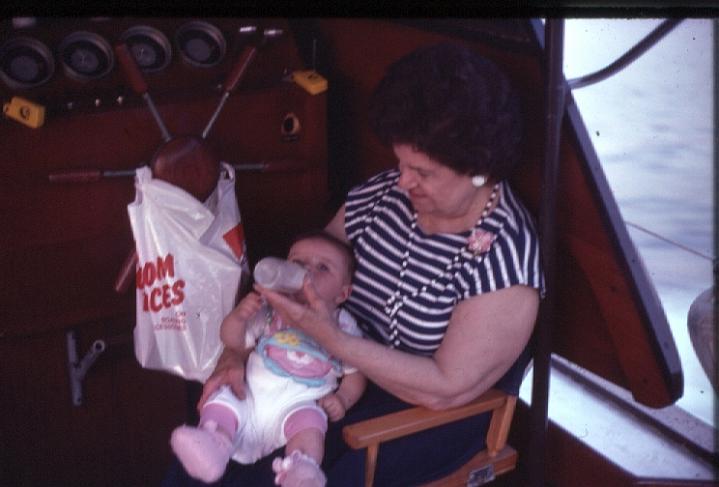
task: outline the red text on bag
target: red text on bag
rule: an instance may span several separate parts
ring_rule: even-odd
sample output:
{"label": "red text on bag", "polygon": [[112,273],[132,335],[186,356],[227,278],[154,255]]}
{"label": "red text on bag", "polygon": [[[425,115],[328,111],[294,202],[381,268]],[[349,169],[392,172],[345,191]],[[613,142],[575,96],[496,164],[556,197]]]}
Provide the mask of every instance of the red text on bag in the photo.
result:
{"label": "red text on bag", "polygon": [[156,281],[168,280],[175,277],[174,258],[172,254],[168,254],[164,258],[159,256],[155,262],[149,261],[138,267],[136,274],[136,285],[138,289],[144,289],[143,294],[143,307],[144,311],[158,312],[164,308],[168,308],[181,304],[185,297],[184,289],[185,285],[185,280],[179,279],[174,282],[170,282],[155,286]]}

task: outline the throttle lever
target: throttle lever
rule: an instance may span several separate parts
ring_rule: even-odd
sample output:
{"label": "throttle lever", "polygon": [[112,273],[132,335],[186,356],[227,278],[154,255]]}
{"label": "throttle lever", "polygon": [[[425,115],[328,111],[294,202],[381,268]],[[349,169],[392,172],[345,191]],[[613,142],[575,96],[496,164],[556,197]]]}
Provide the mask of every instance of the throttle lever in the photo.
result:
{"label": "throttle lever", "polygon": [[248,45],[243,50],[239,59],[228,76],[223,85],[223,94],[218,105],[202,133],[202,139],[206,139],[208,134],[215,122],[231,93],[237,86],[247,70],[248,67],[257,54],[257,47],[253,45]]}
{"label": "throttle lever", "polygon": [[167,142],[172,138],[154,103],[149,93],[147,84],[143,77],[141,72],[127,46],[125,43],[116,44],[114,49],[124,75],[135,93],[141,96],[146,103],[161,132],[163,141]]}
{"label": "throttle lever", "polygon": [[[271,39],[281,36],[284,32],[280,29],[265,29],[261,38],[245,46],[239,58],[223,84],[223,94],[218,105],[202,133],[202,139],[206,139],[209,132],[214,124],[229,96],[235,89],[244,76],[247,69],[252,61],[255,57],[260,47],[265,44]],[[255,33],[256,27],[249,27],[246,29],[240,28],[241,33]]]}

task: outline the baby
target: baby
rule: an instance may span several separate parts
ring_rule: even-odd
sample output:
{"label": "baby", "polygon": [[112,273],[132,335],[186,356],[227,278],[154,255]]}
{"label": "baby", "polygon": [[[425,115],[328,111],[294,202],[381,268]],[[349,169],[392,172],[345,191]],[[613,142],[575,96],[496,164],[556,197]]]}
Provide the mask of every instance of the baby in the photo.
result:
{"label": "baby", "polygon": [[[252,292],[246,296],[221,324],[221,338],[225,347],[240,351],[252,349],[246,363],[246,397],[240,400],[225,385],[202,406],[198,427],[181,426],[172,431],[171,442],[173,450],[189,474],[209,484],[221,478],[230,458],[245,464],[253,463],[285,444],[285,459],[274,459],[275,483],[282,486],[309,485],[325,486],[326,478],[319,466],[324,455],[324,437],[328,420],[337,421],[359,399],[366,385],[366,379],[355,369],[340,363],[299,330],[287,328],[263,301],[259,294]],[[319,298],[337,314],[337,321],[343,331],[357,336],[360,332],[352,316],[338,306],[349,297],[354,260],[352,251],[346,244],[321,231],[300,236],[289,249],[288,260],[304,267]],[[302,290],[293,295],[300,302],[306,301]]]}

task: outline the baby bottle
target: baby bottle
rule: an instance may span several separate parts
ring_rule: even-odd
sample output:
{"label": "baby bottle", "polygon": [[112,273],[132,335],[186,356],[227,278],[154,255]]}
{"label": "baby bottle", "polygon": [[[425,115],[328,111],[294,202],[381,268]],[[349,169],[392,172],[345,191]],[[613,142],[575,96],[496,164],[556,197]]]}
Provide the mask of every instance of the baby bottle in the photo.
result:
{"label": "baby bottle", "polygon": [[274,257],[265,257],[258,262],[254,269],[254,276],[255,282],[266,288],[280,292],[290,294],[299,291],[302,287],[303,281],[307,271],[300,265],[286,260]]}

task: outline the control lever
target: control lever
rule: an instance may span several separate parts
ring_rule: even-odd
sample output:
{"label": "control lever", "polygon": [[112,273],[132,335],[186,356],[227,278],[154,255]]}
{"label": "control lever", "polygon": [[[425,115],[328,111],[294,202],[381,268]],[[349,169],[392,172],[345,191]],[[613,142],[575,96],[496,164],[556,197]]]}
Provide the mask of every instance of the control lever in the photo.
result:
{"label": "control lever", "polygon": [[[257,54],[259,47],[274,38],[281,36],[284,32],[280,29],[265,29],[259,43],[249,43],[243,50],[239,59],[223,84],[223,94],[215,110],[202,133],[201,138],[205,140],[230,95],[235,89],[244,76],[247,69]],[[244,29],[240,28],[239,32],[242,34],[254,34],[256,31],[256,27],[248,27]]]}
{"label": "control lever", "polygon": [[154,103],[149,93],[147,85],[126,44],[121,42],[115,46],[115,51],[122,70],[132,89],[135,93],[141,96],[146,103],[161,132],[163,141],[167,142],[172,138]]}

